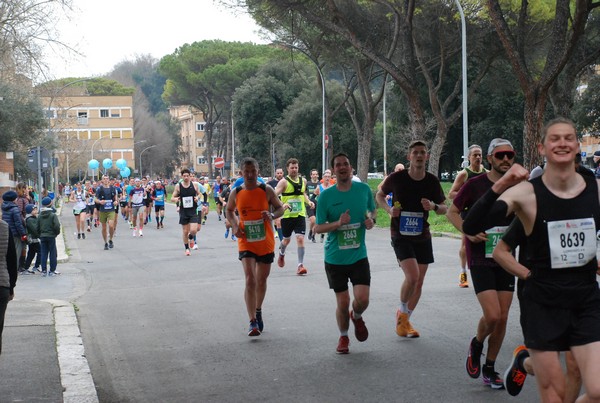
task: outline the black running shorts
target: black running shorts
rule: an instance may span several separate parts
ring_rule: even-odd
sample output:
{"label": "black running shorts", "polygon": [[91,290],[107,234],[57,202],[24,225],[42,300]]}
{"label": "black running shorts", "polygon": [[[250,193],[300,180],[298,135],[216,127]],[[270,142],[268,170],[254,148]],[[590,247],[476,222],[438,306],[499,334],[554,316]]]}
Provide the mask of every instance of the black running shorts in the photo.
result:
{"label": "black running shorts", "polygon": [[343,292],[348,290],[348,281],[349,279],[353,286],[360,285],[370,286],[370,282],[371,278],[370,273],[370,265],[367,257],[349,265],[336,265],[325,262],[325,267],[330,289],[333,289],[335,293]]}
{"label": "black running shorts", "polygon": [[391,243],[392,246],[396,255],[397,260],[401,262],[406,259],[412,258],[416,259],[418,264],[430,264],[434,262],[432,243],[431,239],[415,241],[404,238],[392,238]]}

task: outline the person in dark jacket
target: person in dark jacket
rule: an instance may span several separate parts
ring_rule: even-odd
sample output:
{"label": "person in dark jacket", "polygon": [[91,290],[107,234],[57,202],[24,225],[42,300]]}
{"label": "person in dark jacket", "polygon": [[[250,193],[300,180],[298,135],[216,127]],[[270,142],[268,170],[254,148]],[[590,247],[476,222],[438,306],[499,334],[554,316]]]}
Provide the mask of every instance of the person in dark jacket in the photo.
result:
{"label": "person in dark jacket", "polygon": [[2,350],[2,336],[5,314],[8,303],[14,298],[14,290],[17,279],[17,257],[15,249],[14,240],[8,224],[4,221],[0,221],[0,355]]}
{"label": "person in dark jacket", "polygon": [[[33,274],[37,271],[41,271],[40,266],[41,262],[40,245],[39,234],[37,230],[37,220],[38,210],[36,205],[32,204],[28,204],[25,209],[26,211],[26,221],[27,237],[28,249],[24,269],[19,274]],[[35,258],[34,270],[30,269],[31,264]]]}
{"label": "person in dark jacket", "polygon": [[2,210],[2,219],[8,224],[14,239],[13,240],[15,245],[18,258],[22,253],[26,244],[26,236],[27,234],[23,217],[19,208],[16,203],[16,200],[18,196],[16,192],[11,190],[6,192],[2,195],[3,202],[1,210]]}
{"label": "person in dark jacket", "polygon": [[[53,200],[48,197],[44,197],[42,200],[42,209],[37,220],[37,229],[40,239],[40,240],[42,275],[44,276],[48,273],[49,276],[53,276],[60,273],[56,271],[57,261],[56,237],[60,234],[60,222],[51,205]],[[50,272],[47,271],[47,263],[48,257],[50,260]]]}

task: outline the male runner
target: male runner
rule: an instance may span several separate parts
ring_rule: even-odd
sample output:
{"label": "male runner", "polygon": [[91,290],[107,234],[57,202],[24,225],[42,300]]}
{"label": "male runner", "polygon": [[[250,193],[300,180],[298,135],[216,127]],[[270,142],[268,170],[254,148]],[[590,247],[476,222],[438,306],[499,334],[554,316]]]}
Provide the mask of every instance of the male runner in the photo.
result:
{"label": "male runner", "polygon": [[223,206],[220,197],[221,189],[221,185],[222,181],[220,176],[217,175],[217,176],[212,187],[213,192],[213,196],[218,217],[218,221],[222,220],[221,216],[223,208]]}
{"label": "male runner", "polygon": [[[453,200],[462,186],[470,179],[488,171],[482,164],[482,150],[480,146],[476,144],[474,144],[469,147],[468,159],[470,164],[458,173],[449,192],[448,199]],[[466,267],[467,265],[467,260],[465,242],[466,237],[463,235],[460,249],[459,250],[459,255],[461,266],[461,271],[459,275],[459,287],[464,288],[468,288],[469,286]],[[467,210],[461,211],[461,216],[463,219],[466,215]]]}
{"label": "male runner", "polygon": [[[337,178],[337,184],[322,193],[318,204],[315,233],[329,233],[325,247],[325,268],[330,288],[334,290],[336,297],[336,318],[340,334],[336,353],[341,354],[349,354],[349,343],[348,332],[350,319],[355,325],[355,336],[360,343],[368,338],[368,332],[362,316],[369,304],[370,270],[365,240],[365,230],[373,229],[376,207],[369,185],[352,181],[353,169],[346,154],[340,153],[334,156],[331,163]],[[352,284],[354,298],[351,312],[348,285],[349,279]]]}
{"label": "male runner", "polygon": [[[335,181],[332,177],[331,169],[326,169],[323,174],[323,178],[321,180],[319,185],[313,192],[314,196],[315,196],[314,200],[317,205],[318,203],[318,198],[320,193],[331,186],[335,185]],[[324,234],[320,234],[320,242],[323,243],[324,239]],[[316,242],[314,235],[313,237],[312,242]]]}
{"label": "male runner", "polygon": [[[385,180],[376,195],[377,204],[391,215],[391,222],[390,226],[392,243],[397,260],[405,276],[400,291],[400,305],[396,315],[396,332],[399,336],[413,338],[420,336],[419,332],[413,328],[409,320],[419,301],[424,280],[429,264],[434,262],[431,234],[429,228],[428,218],[430,211],[435,211],[439,215],[444,215],[447,210],[444,193],[437,177],[426,171],[426,165],[429,155],[426,143],[421,140],[415,140],[409,144],[408,151],[409,168],[399,172],[393,172]],[[387,204],[386,196],[389,192],[393,194],[393,208]]]}
{"label": "male runner", "polygon": [[165,210],[165,199],[167,194],[165,189],[162,185],[162,181],[155,181],[155,187],[151,196],[154,202],[155,210],[155,214],[157,229],[164,228],[164,223],[163,225]]}
{"label": "male runner", "polygon": [[129,208],[131,216],[131,221],[133,225],[132,237],[136,237],[138,230],[138,223],[139,225],[139,236],[143,238],[143,230],[145,219],[145,201],[147,198],[147,190],[143,187],[139,178],[135,178],[134,182],[134,186],[129,193]]}
{"label": "male runner", "polygon": [[[284,173],[282,168],[277,168],[275,171],[275,177],[271,180],[266,183],[274,189],[276,188],[280,180],[284,177]],[[279,238],[281,242],[283,238],[281,227],[281,218],[276,218],[274,221],[275,228],[276,232],[275,236]]]}
{"label": "male runner", "polygon": [[[114,247],[113,241],[114,231],[114,226],[115,206],[118,201],[117,197],[117,193],[113,186],[110,185],[110,180],[107,174],[102,176],[102,183],[96,190],[94,201],[100,206],[99,217],[102,235],[104,242],[104,251]],[[108,225],[108,241],[107,238],[107,223]]]}
{"label": "male runner", "polygon": [[544,126],[538,151],[547,160],[543,175],[527,182],[529,171],[515,163],[471,209],[463,224],[464,233],[475,236],[488,226],[490,222],[514,212],[522,223],[527,240],[527,259],[530,269],[521,264],[510,254],[500,261],[504,269],[524,280],[522,313],[527,319],[524,327],[525,343],[532,360],[541,400],[545,402],[562,402],[565,398],[565,378],[558,355],[559,351],[571,351],[580,370],[585,392],[577,401],[600,401],[600,291],[596,277],[598,266],[596,255],[597,232],[600,227],[600,205],[597,179],[576,173],[574,162],[579,145],[574,123],[567,118],[555,118]]}
{"label": "male runner", "polygon": [[[475,236],[467,236],[466,245],[466,254],[477,299],[482,309],[483,314],[478,323],[476,334],[470,342],[466,366],[468,375],[476,380],[482,374],[484,383],[494,389],[504,388],[503,380],[495,370],[495,362],[504,339],[509,311],[512,301],[515,284],[514,276],[506,272],[492,257],[493,249],[514,217],[512,215],[493,222],[493,226]],[[514,162],[515,152],[510,141],[496,137],[489,145],[487,159],[491,167],[490,171],[467,181],[460,189],[447,213],[447,218],[461,233],[463,220],[461,213],[473,206],[477,200],[501,178]],[[485,366],[481,367],[480,361],[485,339],[489,337]]]}
{"label": "male runner", "polygon": [[288,174],[285,178],[280,180],[275,190],[277,195],[280,196],[285,208],[285,212],[281,221],[283,238],[279,247],[278,266],[282,268],[285,264],[285,251],[291,240],[292,231],[296,233],[296,238],[298,258],[297,275],[307,275],[307,270],[303,263],[305,250],[304,241],[304,236],[306,228],[306,211],[305,204],[308,204],[310,208],[314,208],[314,203],[310,200],[306,194],[306,179],[299,175],[299,164],[298,160],[294,158],[289,158],[286,164]]}
{"label": "male runner", "polygon": [[77,234],[77,239],[85,239],[85,227],[87,206],[86,205],[86,193],[83,188],[81,182],[77,182],[75,188],[70,194],[70,201],[75,203],[73,207],[73,214],[75,218]]}
{"label": "male runner", "polygon": [[190,245],[193,249],[194,243],[194,237],[197,231],[197,227],[200,221],[197,211],[199,190],[191,181],[191,171],[186,168],[181,171],[181,175],[183,179],[180,183],[176,184],[172,195],[171,200],[177,204],[179,208],[179,222],[182,227],[182,237],[186,256],[191,256]]}
{"label": "male runner", "polygon": [[86,195],[86,212],[87,232],[91,232],[91,227],[95,209],[96,206],[95,201],[95,197],[96,181],[92,184],[90,180],[86,180],[85,183],[84,188]]}
{"label": "male runner", "polygon": [[[264,326],[262,314],[262,306],[267,288],[267,280],[274,257],[275,242],[273,232],[272,220],[283,215],[283,205],[276,195],[272,187],[258,183],[258,162],[252,158],[244,158],[240,164],[244,180],[243,185],[235,188],[231,191],[226,208],[226,216],[232,227],[232,231],[238,238],[239,259],[242,263],[246,281],[244,295],[247,311],[250,321],[248,336],[259,336],[263,330]],[[236,210],[241,213],[236,215]]]}

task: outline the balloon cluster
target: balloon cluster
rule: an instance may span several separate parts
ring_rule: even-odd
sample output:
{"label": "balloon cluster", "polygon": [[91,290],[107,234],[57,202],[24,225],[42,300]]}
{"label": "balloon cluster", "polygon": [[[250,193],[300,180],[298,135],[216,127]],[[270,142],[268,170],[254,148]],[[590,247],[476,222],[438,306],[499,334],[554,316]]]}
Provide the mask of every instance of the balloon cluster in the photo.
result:
{"label": "balloon cluster", "polygon": [[[129,177],[131,174],[130,168],[127,167],[127,161],[121,158],[116,161],[116,166],[120,171],[121,177]],[[89,169],[95,170],[99,168],[100,164],[96,159],[91,159],[88,163]],[[107,170],[113,167],[113,161],[109,158],[107,158],[102,161],[103,168]]]}

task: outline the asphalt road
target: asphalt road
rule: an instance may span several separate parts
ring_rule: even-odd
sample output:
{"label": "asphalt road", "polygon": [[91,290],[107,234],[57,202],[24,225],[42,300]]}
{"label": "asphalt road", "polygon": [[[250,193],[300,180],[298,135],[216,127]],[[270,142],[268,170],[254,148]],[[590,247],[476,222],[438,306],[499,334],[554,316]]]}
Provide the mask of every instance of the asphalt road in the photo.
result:
{"label": "asphalt road", "polygon": [[[466,353],[481,313],[472,288],[458,288],[458,239],[434,238],[435,263],[430,266],[420,304],[410,320],[422,336],[417,339],[399,338],[395,333],[395,314],[399,300],[399,288],[403,277],[390,246],[388,230],[376,229],[368,232],[367,241],[372,273],[371,304],[363,316],[370,332],[369,340],[360,344],[351,334],[350,355],[336,355],[335,350],[339,336],[335,320],[335,300],[323,272],[323,244],[307,243],[305,264],[309,271],[306,277],[295,276],[296,248],[294,240],[288,249],[286,266],[283,270],[273,264],[266,301],[263,306],[265,329],[261,337],[247,337],[248,325],[243,298],[244,280],[235,242],[223,238],[224,226],[212,211],[199,236],[199,250],[185,257],[175,209],[168,205],[164,229],[156,230],[154,222],[146,227],[143,238],[132,237],[127,225],[119,223],[114,250],[104,251],[99,230],[94,229],[85,240],[77,240],[73,233],[72,218],[62,216],[72,263],[85,273],[86,285],[74,298],[87,356],[100,402],[237,402],[255,400],[274,402],[504,402],[513,399],[504,390],[495,391],[468,377],[465,368]],[[515,297],[504,344],[495,368],[502,373],[508,364],[513,350],[522,340],[518,319],[518,304]],[[518,399],[522,402],[538,401],[534,379],[528,379]]]}

